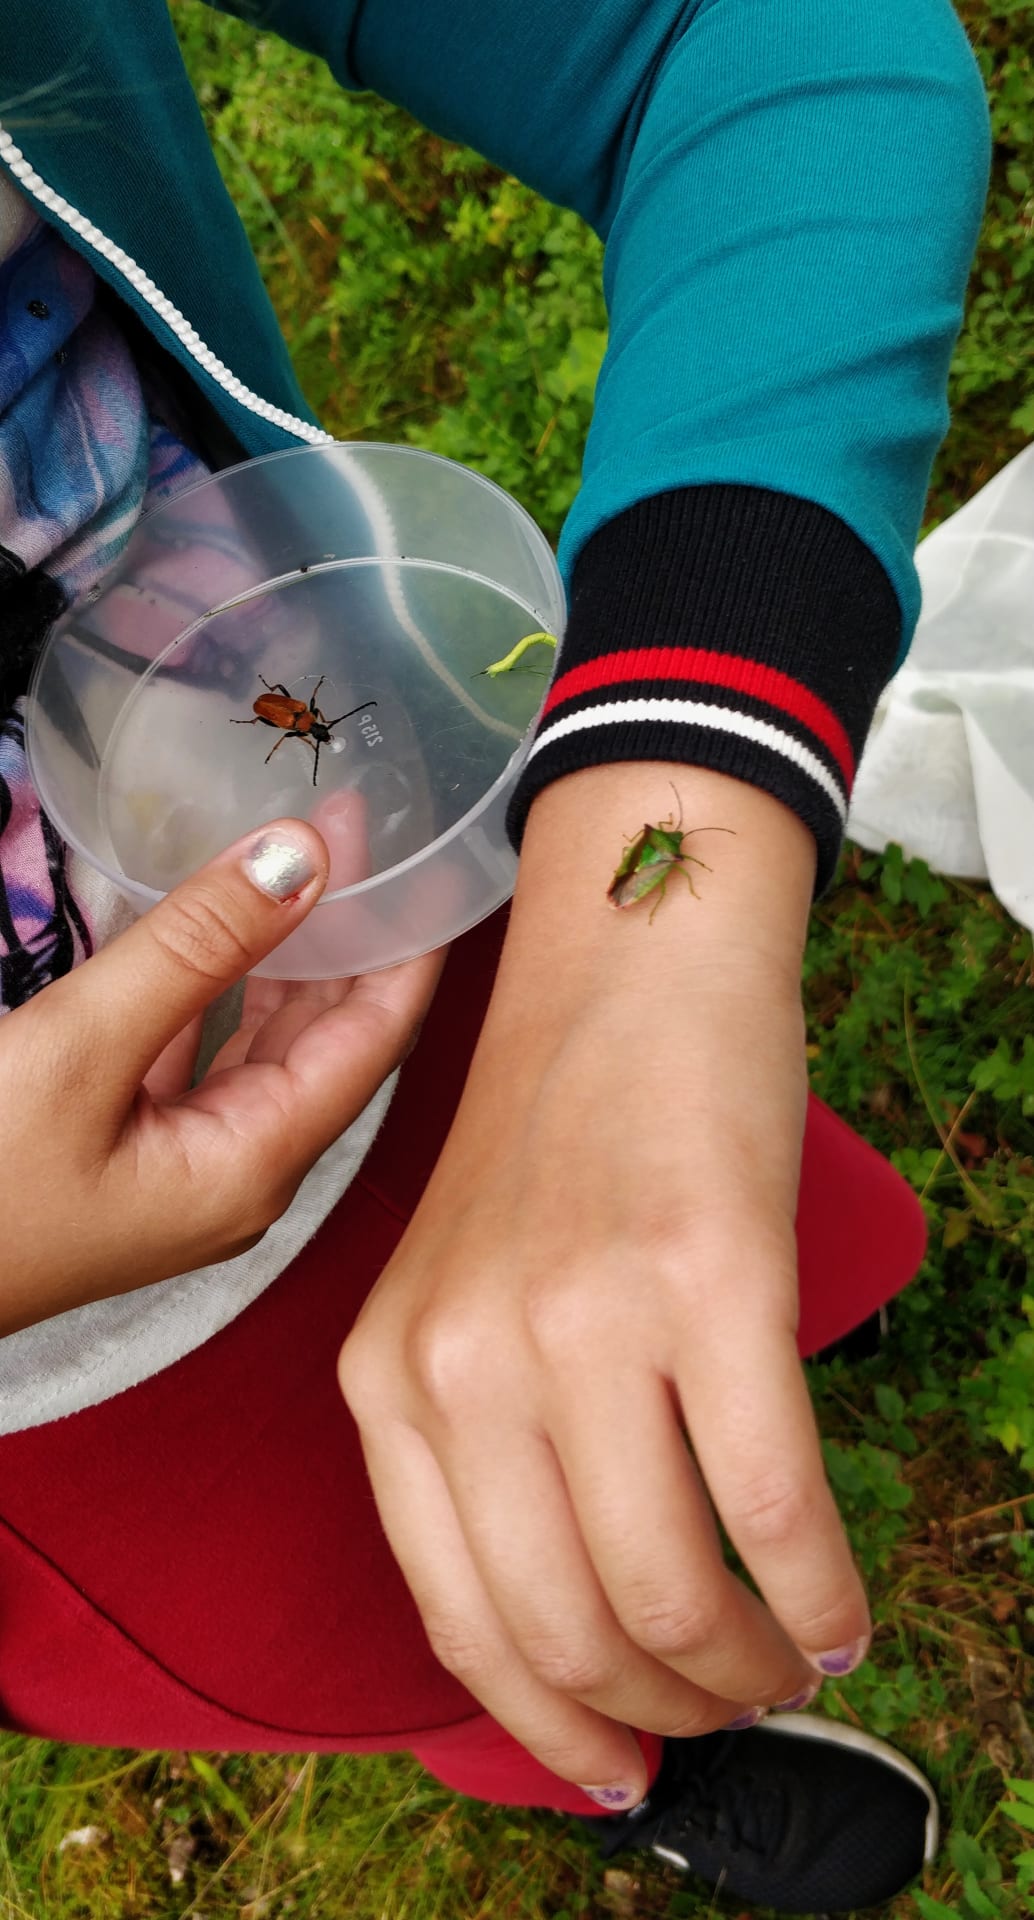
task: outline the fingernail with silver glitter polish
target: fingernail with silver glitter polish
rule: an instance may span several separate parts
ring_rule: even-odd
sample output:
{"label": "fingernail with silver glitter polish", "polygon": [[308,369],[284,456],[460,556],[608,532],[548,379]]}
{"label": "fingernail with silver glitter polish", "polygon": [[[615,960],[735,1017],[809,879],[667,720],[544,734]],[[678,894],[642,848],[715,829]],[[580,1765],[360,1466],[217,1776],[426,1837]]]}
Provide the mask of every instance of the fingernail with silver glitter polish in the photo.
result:
{"label": "fingernail with silver glitter polish", "polygon": [[254,842],[243,863],[248,876],[261,891],[281,902],[298,894],[313,878],[316,870],[308,850],[294,840],[288,832],[278,830],[263,835]]}
{"label": "fingernail with silver glitter polish", "polygon": [[628,1811],[640,1804],[643,1796],[639,1791],[628,1788],[620,1784],[614,1784],[600,1787],[581,1786],[580,1790],[600,1806],[612,1811]]}

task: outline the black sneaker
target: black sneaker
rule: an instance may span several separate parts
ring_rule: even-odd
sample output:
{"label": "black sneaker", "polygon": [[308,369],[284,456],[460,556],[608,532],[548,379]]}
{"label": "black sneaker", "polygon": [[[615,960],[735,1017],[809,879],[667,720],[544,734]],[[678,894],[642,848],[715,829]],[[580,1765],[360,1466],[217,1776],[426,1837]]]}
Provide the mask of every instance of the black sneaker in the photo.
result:
{"label": "black sneaker", "polygon": [[665,1740],[661,1771],[645,1800],[627,1815],[579,1816],[594,1831],[604,1858],[628,1848],[646,1849],[727,1894],[785,1914],[836,1914],[882,1904],[903,1888],[937,1852],[939,1823],[936,1798],[921,1771],[885,1742],[851,1727],[814,1714],[772,1714],[749,1731]]}
{"label": "black sneaker", "polygon": [[880,1352],[888,1337],[890,1322],[888,1306],[883,1304],[876,1312],[833,1343],[812,1356],[817,1363],[825,1364],[840,1356],[852,1362],[871,1358]]}

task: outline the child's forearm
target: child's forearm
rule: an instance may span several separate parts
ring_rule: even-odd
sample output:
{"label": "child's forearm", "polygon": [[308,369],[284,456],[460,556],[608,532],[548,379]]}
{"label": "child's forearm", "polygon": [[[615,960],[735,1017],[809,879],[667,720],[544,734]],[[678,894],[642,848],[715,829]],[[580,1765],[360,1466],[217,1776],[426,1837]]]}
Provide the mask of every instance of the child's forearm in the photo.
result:
{"label": "child's forearm", "polygon": [[[678,996],[702,970],[732,964],[770,982],[774,998],[796,989],[815,872],[815,841],[796,815],[761,789],[705,768],[653,762],[616,764],[586,769],[554,783],[534,803],[526,832],[500,991],[529,994],[545,1017],[558,1000],[590,996],[599,987],[645,997],[653,989]],[[643,826],[677,814],[681,808],[686,847],[711,869],[693,868],[697,900],[674,878],[656,915],[650,917],[653,898],[618,913],[605,896],[623,849]],[[652,1017],[664,1020],[664,1007],[658,1004]]]}

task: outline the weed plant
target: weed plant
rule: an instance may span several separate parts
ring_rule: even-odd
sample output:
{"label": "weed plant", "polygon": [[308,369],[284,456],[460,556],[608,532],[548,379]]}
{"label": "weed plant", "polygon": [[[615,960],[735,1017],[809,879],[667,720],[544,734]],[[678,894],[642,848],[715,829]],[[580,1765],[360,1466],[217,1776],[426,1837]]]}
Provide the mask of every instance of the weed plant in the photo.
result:
{"label": "weed plant", "polygon": [[[947,1842],[924,1887],[893,1902],[890,1920],[1024,1920],[1034,1908],[1034,1744],[1028,1724],[1034,1618],[1034,965],[1031,943],[982,886],[943,881],[892,848],[880,859],[846,849],[836,884],[816,909],[805,965],[813,1087],[893,1160],[923,1198],[930,1251],[917,1281],[893,1306],[881,1352],[809,1368],[830,1473],[870,1588],[877,1627],[871,1656],[853,1677],[826,1688],[825,1710],[890,1738],[931,1770],[947,1817]],[[342,98],[322,66],[189,0],[172,5],[218,158],[259,259],[307,394],[335,435],[407,441],[470,463],[516,494],[553,536],[573,496],[605,337],[598,244],[576,219],[375,100]],[[0,1914],[6,1920],[354,1916],[354,1920],[571,1920],[580,1915],[703,1920],[712,1905],[669,1869],[628,1855],[604,1871],[568,1822],[456,1800],[409,1759],[93,1753],[7,1736],[0,1739]],[[988,212],[952,378],[953,428],[935,470],[927,524],[937,523],[1034,436],[1034,7],[1025,0],[964,0],[962,11],[991,94],[996,155]]]}

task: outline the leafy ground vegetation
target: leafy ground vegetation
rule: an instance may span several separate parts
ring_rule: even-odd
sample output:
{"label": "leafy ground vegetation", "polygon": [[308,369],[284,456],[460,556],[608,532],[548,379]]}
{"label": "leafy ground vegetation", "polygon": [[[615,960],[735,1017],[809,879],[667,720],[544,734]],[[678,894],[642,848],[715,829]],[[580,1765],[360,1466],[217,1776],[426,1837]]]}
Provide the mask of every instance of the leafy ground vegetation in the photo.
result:
{"label": "leafy ground vegetation", "polygon": [[[810,1368],[831,1475],[871,1589],[877,1629],[871,1658],[848,1681],[827,1687],[826,1710],[892,1738],[931,1770],[949,1821],[946,1845],[924,1888],[893,1902],[889,1920],[1022,1920],[1034,1910],[1034,1742],[1029,1724],[1034,1637],[1034,957],[1031,943],[981,887],[939,880],[892,849],[880,860],[847,849],[836,886],[817,907],[805,970],[814,1088],[892,1158],[923,1198],[931,1238],[922,1277],[892,1309],[888,1341],[878,1356]],[[338,435],[408,441],[471,463],[514,492],[553,535],[573,495],[605,333],[597,244],[574,218],[372,100],[343,101],[322,67],[187,0],[172,5],[219,160],[254,244],[308,395]],[[0,1917],[57,1920],[214,1920],[353,1915],[362,1920],[572,1920],[578,1915],[703,1920],[713,1907],[668,1869],[628,1857],[605,1872],[566,1823],[457,1801],[405,1757],[317,1759],[86,1752],[8,1737],[0,1740]],[[962,10],[993,99],[995,174],[953,379],[954,426],[934,473],[929,524],[951,513],[1034,433],[1034,9],[1028,0],[964,0]]]}

